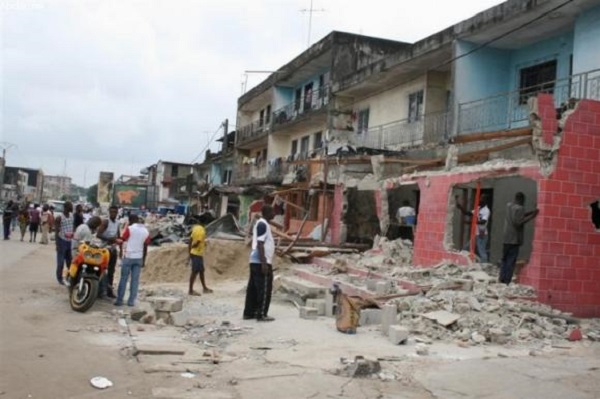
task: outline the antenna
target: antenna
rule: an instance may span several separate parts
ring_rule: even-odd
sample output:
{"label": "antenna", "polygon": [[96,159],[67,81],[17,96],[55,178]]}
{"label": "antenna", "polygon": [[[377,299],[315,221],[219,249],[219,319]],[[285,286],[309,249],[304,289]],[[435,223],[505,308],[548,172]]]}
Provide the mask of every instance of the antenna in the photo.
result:
{"label": "antenna", "polygon": [[313,13],[318,12],[323,12],[326,10],[324,9],[317,9],[313,8],[313,0],[310,0],[310,7],[307,9],[301,9],[300,12],[307,13],[308,13],[309,17],[308,24],[307,47],[310,47],[311,39],[312,19]]}

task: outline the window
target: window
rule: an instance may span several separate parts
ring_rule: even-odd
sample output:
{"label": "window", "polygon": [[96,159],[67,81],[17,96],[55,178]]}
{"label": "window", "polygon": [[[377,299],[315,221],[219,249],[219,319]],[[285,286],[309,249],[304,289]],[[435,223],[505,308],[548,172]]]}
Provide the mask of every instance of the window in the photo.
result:
{"label": "window", "polygon": [[359,111],[358,116],[358,122],[357,131],[359,134],[366,133],[368,129],[369,121],[369,108]]}
{"label": "window", "polygon": [[259,127],[262,127],[264,123],[264,109],[260,111],[259,122]]}
{"label": "window", "polygon": [[295,94],[294,110],[298,111],[300,108],[301,101],[302,95],[302,90],[303,89],[300,88],[296,89]]}
{"label": "window", "polygon": [[297,153],[298,149],[298,140],[293,140],[292,143],[291,151],[291,155],[295,155]]}
{"label": "window", "polygon": [[310,136],[304,136],[306,137],[302,137],[300,147],[300,151],[303,155],[304,154],[308,153],[309,147]]}
{"label": "window", "polygon": [[528,99],[540,92],[553,93],[554,87],[554,82],[556,79],[557,61],[555,60],[550,61],[520,69],[520,76],[519,87],[520,91],[519,100],[519,104],[526,104]]}
{"label": "window", "polygon": [[313,83],[310,83],[304,86],[304,106],[302,110],[307,111],[311,110],[312,106],[313,88]]}
{"label": "window", "polygon": [[269,104],[266,109],[265,116],[265,124],[269,124],[270,123],[271,115],[271,105]]}
{"label": "window", "polygon": [[178,165],[172,165],[171,170],[171,177],[177,177],[178,175]]}
{"label": "window", "polygon": [[314,134],[313,150],[314,149],[318,149],[322,147],[322,132],[318,132]]}
{"label": "window", "polygon": [[225,170],[223,176],[223,184],[228,185],[231,183],[232,171],[233,170]]}
{"label": "window", "polygon": [[410,94],[409,95],[409,106],[408,119],[409,123],[414,122],[420,120],[423,112],[423,90]]}

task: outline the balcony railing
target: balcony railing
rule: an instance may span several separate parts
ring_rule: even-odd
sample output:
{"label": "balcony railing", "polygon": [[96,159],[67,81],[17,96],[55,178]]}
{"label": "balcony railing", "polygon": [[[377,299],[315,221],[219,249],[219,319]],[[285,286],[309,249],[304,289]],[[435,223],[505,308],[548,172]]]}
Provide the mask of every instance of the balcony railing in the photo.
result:
{"label": "balcony railing", "polygon": [[325,107],[329,101],[329,86],[323,86],[313,91],[309,94],[305,95],[291,103],[273,112],[273,127],[280,126],[294,121],[303,116],[319,110]]}
{"label": "balcony railing", "polygon": [[268,134],[269,128],[270,125],[260,121],[256,121],[248,125],[242,127],[238,129],[237,134],[237,144],[241,144],[246,143],[265,136]]}
{"label": "balcony railing", "polygon": [[414,119],[403,119],[386,124],[372,127],[365,131],[352,133],[348,139],[353,146],[381,149],[397,149],[419,145],[426,143],[438,143],[446,140],[452,127],[451,120],[451,113],[447,112],[439,112],[437,113],[426,114]]}
{"label": "balcony railing", "polygon": [[572,99],[589,99],[600,100],[600,69],[598,69],[539,85],[520,89],[479,100],[460,104],[458,110],[457,134],[461,134],[518,128],[528,126],[530,110],[527,104],[529,98],[541,93],[549,93],[553,95],[556,108],[560,108],[568,103]]}
{"label": "balcony railing", "polygon": [[283,161],[279,162],[269,161],[271,162],[264,162],[258,165],[246,164],[240,164],[235,168],[232,181],[237,184],[260,183],[280,183],[289,170],[289,164]]}

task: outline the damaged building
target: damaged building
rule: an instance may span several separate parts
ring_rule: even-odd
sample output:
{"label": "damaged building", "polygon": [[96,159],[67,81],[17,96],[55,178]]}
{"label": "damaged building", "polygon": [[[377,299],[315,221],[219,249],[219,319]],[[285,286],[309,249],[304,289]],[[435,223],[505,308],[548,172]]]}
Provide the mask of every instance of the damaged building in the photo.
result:
{"label": "damaged building", "polygon": [[526,195],[526,209],[540,208],[539,216],[525,227],[525,243],[520,251],[518,281],[535,287],[541,301],[582,316],[600,315],[600,236],[597,219],[600,194],[600,61],[600,2],[583,0],[561,4],[540,0],[510,0],[412,44],[336,32],[328,35],[239,98],[235,157],[232,184],[238,187],[273,187],[267,200],[273,200],[288,232],[330,244],[371,243],[376,235],[397,238],[400,226],[395,211],[406,202],[416,210],[416,224],[410,228],[414,245],[413,264],[428,267],[445,260],[465,265],[475,258],[469,242],[473,223],[457,209],[455,197],[465,209],[475,209],[484,195],[491,212],[487,253],[492,264],[502,257],[502,235],[506,206],[518,191]]}

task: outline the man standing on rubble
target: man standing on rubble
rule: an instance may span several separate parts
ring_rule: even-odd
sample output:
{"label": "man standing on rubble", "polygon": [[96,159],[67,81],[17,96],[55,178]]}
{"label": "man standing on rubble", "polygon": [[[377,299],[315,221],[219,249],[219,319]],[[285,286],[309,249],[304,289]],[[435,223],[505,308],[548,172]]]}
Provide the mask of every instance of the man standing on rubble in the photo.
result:
{"label": "man standing on rubble", "polygon": [[522,192],[518,192],[513,203],[509,202],[507,206],[504,229],[503,250],[499,282],[509,285],[512,279],[514,268],[519,252],[520,247],[523,243],[523,237],[524,225],[538,215],[539,209],[527,212],[524,211],[525,196]]}
{"label": "man standing on rubble", "polygon": [[200,293],[194,291],[194,284],[197,276],[198,276],[202,285],[204,293],[212,293],[213,291],[206,286],[204,273],[205,269],[204,265],[203,256],[205,251],[206,241],[206,233],[204,228],[197,218],[193,218],[192,221],[193,225],[188,246],[188,250],[191,267],[191,272],[189,282],[189,288],[188,295],[200,296]]}
{"label": "man standing on rubble", "polygon": [[[488,228],[488,224],[491,214],[491,212],[488,206],[488,200],[486,195],[481,195],[478,213],[475,243],[476,241],[476,250],[480,260],[483,263],[487,263],[489,259],[487,249],[489,235]],[[455,196],[456,206],[465,216],[473,216],[475,211],[470,211],[464,208],[460,202],[458,196]],[[470,239],[464,249],[469,250],[471,240]]]}
{"label": "man standing on rubble", "polygon": [[263,322],[273,321],[274,319],[268,315],[271,297],[273,280],[273,274],[272,263],[275,250],[275,245],[269,222],[274,216],[273,208],[269,205],[263,205],[261,213],[263,215],[253,227],[252,244],[252,251],[250,255],[250,274],[247,288],[245,306],[243,314],[243,319],[256,319]]}
{"label": "man standing on rubble", "polygon": [[110,246],[109,248],[110,254],[107,274],[102,278],[100,286],[100,297],[105,295],[109,298],[116,298],[113,288],[114,274],[117,261],[117,256],[122,257],[122,249],[120,245],[117,254],[117,247],[120,236],[119,226],[119,222],[117,218],[118,211],[118,207],[113,205],[109,209],[109,215],[108,219],[103,220],[97,231],[97,237]]}

